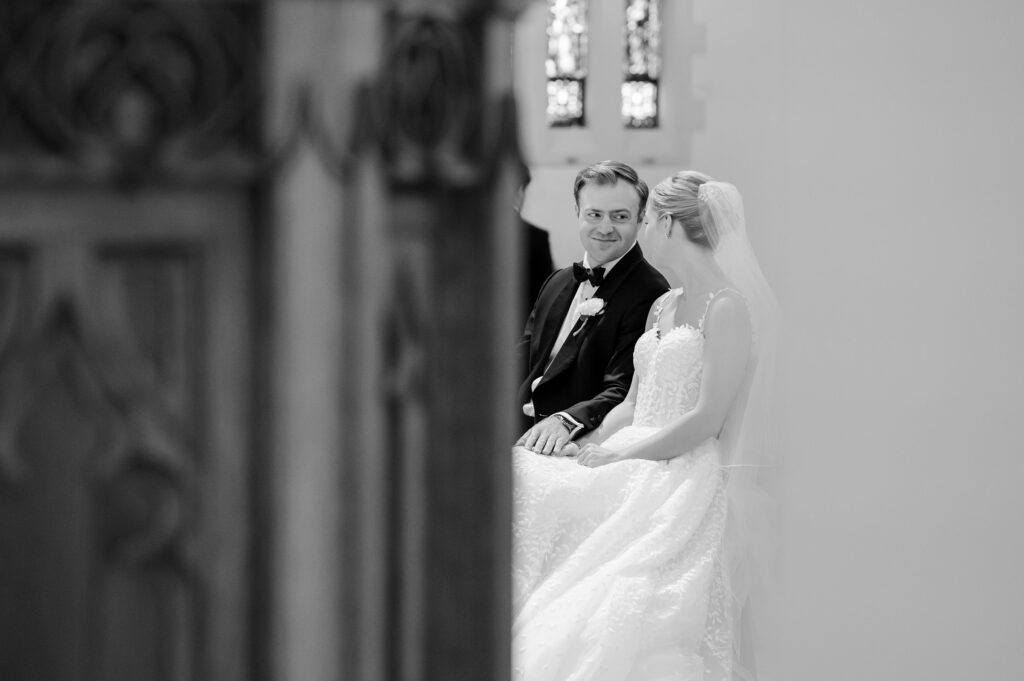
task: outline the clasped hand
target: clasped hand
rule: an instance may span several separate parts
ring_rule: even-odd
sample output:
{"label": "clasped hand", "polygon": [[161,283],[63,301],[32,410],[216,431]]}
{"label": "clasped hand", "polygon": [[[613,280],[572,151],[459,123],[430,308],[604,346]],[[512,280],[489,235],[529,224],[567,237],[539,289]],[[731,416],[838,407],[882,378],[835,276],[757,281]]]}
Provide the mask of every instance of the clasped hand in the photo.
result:
{"label": "clasped hand", "polygon": [[549,416],[540,421],[528,430],[515,444],[523,447],[535,453],[545,455],[563,455],[561,451],[570,441],[570,433],[564,424],[557,417]]}
{"label": "clasped hand", "polygon": [[569,440],[569,433],[560,420],[549,416],[532,427],[515,443],[515,447],[520,447],[536,454],[570,457],[575,457],[579,464],[590,467],[598,467],[621,460],[621,453],[593,444],[580,445]]}

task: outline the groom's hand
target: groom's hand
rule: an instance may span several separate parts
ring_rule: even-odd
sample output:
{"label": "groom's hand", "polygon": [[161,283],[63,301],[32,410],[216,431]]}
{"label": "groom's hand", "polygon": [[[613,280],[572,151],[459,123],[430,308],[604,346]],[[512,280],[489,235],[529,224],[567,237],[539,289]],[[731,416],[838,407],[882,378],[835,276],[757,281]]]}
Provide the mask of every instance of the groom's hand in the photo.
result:
{"label": "groom's hand", "polygon": [[560,449],[569,442],[569,430],[557,417],[549,416],[538,423],[528,430],[517,443],[539,454],[549,455]]}

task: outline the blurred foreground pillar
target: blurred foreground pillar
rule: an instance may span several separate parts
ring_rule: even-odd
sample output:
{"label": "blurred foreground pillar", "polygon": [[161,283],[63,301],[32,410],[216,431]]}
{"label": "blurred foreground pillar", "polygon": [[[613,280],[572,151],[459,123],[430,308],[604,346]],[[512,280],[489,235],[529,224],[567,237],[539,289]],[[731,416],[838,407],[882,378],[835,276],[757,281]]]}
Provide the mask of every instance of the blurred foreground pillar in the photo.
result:
{"label": "blurred foreground pillar", "polygon": [[262,454],[252,423],[255,376],[253,246],[260,232],[253,191],[261,178],[259,64],[262,9],[247,3],[75,2],[8,0],[0,5],[0,677],[6,681],[121,681],[126,679],[248,681],[256,674],[254,647],[261,597],[252,561],[258,534],[253,518],[253,482],[261,468]]}
{"label": "blurred foreground pillar", "polygon": [[270,4],[270,137],[289,145],[273,180],[273,323],[270,631],[272,678],[301,681],[498,680],[509,675],[509,444],[513,440],[514,384],[511,350],[520,325],[518,224],[511,209],[518,156],[511,91],[511,23],[515,8],[491,2],[291,2]]}
{"label": "blurred foreground pillar", "polygon": [[103,2],[0,2],[0,675],[4,681],[313,681],[502,680],[509,673],[509,443],[515,438],[511,349],[519,328],[518,223],[511,209],[518,158],[510,72],[512,7],[493,2],[122,0]]}

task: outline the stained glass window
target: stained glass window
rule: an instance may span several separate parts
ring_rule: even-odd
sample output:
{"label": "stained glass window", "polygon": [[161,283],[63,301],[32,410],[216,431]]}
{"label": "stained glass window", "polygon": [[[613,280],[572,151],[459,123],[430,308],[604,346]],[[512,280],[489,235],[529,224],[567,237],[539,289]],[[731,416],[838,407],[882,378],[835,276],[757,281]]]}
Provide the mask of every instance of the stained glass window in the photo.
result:
{"label": "stained glass window", "polygon": [[588,65],[588,29],[586,21],[587,0],[548,0],[548,44],[546,64],[547,84],[547,121],[549,127],[580,126],[584,124],[584,89]]}
{"label": "stained glass window", "polygon": [[628,128],[658,128],[658,107],[661,58],[660,51],[660,0],[626,0],[625,46],[625,77],[622,86],[622,115],[624,125]]}

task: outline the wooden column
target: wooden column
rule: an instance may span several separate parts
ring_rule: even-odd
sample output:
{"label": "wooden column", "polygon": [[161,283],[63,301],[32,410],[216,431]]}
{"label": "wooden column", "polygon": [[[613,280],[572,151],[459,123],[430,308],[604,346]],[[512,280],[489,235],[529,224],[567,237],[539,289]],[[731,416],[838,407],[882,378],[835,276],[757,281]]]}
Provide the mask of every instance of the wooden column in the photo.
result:
{"label": "wooden column", "polygon": [[344,2],[292,1],[270,5],[271,79],[270,134],[280,162],[272,184],[274,233],[272,466],[271,679],[313,681],[341,678],[362,681],[504,679],[509,673],[509,444],[513,438],[514,382],[510,352],[520,327],[518,223],[511,208],[518,151],[511,94],[511,8],[483,2]]}
{"label": "wooden column", "polygon": [[118,681],[122,679],[247,681],[258,678],[252,645],[260,616],[253,557],[262,536],[252,513],[264,448],[252,436],[253,393],[258,391],[252,272],[259,227],[253,200],[261,165],[258,74],[262,13],[254,3],[114,2],[37,2],[12,0],[0,4],[0,536],[0,677],[7,681]]}
{"label": "wooden column", "polygon": [[383,24],[382,10],[376,3],[292,0],[266,3],[268,39],[268,103],[267,134],[276,162],[270,188],[272,232],[268,294],[271,308],[271,404],[267,414],[271,442],[269,570],[267,642],[271,681],[331,681],[360,678],[350,672],[338,674],[353,656],[344,641],[356,633],[358,620],[344,605],[349,590],[364,588],[352,567],[363,550],[342,536],[342,527],[351,521],[352,493],[343,487],[343,467],[360,452],[353,448],[347,411],[356,389],[343,375],[342,359],[353,341],[356,313],[347,293],[357,287],[346,272],[351,247],[347,224],[354,209],[354,196],[341,177],[342,141],[351,132],[356,115],[354,93],[359,83],[377,73]]}
{"label": "wooden column", "polygon": [[354,204],[344,223],[345,338],[343,488],[345,523],[341,546],[349,548],[346,569],[357,578],[346,584],[346,677],[368,680],[503,679],[509,675],[510,477],[508,451],[515,434],[511,351],[519,326],[518,225],[511,207],[518,150],[510,87],[510,13],[482,3],[404,3],[387,14],[382,68],[357,94],[360,114],[345,178]]}

